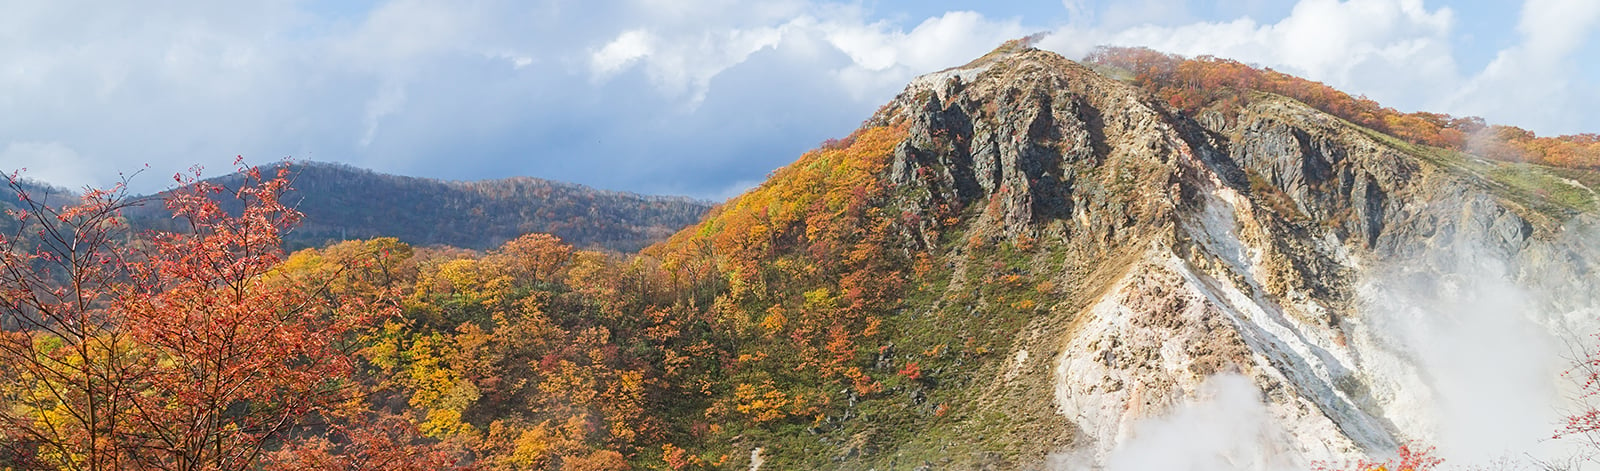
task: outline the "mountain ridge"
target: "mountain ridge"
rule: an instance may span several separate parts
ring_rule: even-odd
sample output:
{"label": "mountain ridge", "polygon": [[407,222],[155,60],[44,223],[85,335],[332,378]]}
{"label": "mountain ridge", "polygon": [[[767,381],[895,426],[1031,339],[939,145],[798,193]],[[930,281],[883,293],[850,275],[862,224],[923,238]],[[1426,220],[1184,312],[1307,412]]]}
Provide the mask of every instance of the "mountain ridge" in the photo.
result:
{"label": "mountain ridge", "polygon": [[[924,251],[940,269],[883,272],[902,283],[906,302],[879,311],[892,334],[878,340],[880,348],[938,351],[939,340],[984,337],[998,347],[1009,343],[982,329],[999,329],[1016,336],[1000,357],[968,349],[954,360],[878,354],[877,368],[939,368],[936,381],[885,383],[914,399],[909,409],[888,398],[875,399],[877,414],[909,414],[882,425],[834,426],[845,436],[864,433],[884,443],[840,448],[861,470],[919,456],[955,467],[1024,468],[1079,453],[1092,463],[1107,463],[1136,424],[1179,407],[1205,388],[1206,378],[1223,373],[1242,375],[1268,395],[1263,405],[1281,433],[1266,443],[1289,450],[1266,458],[1301,467],[1313,460],[1389,454],[1406,442],[1433,439],[1431,412],[1395,406],[1394,399],[1447,393],[1417,374],[1408,351],[1371,326],[1387,317],[1368,292],[1382,267],[1396,267],[1417,277],[1451,279],[1483,258],[1505,260],[1505,277],[1536,291],[1551,279],[1541,272],[1572,273],[1580,285],[1597,248],[1566,235],[1567,224],[1594,226],[1593,204],[1558,204],[1532,190],[1565,183],[1544,167],[1476,160],[1458,152],[1400,142],[1280,95],[1247,93],[1233,118],[1173,111],[1150,94],[1052,53],[1008,43],[982,61],[917,78],[862,129],[905,129],[881,175],[888,189],[864,193],[875,210],[897,215],[879,237],[913,255],[899,263],[920,266]],[[779,233],[812,231],[791,221],[725,213],[668,241],[669,247],[724,230],[717,218],[746,217],[775,224]],[[781,191],[790,176],[781,171],[759,189],[728,203],[729,212],[767,207],[762,192]],[[1581,332],[1595,326],[1546,311],[1528,313],[1529,322]],[[814,458],[785,453],[782,466],[818,466]],[[747,279],[759,261],[729,266],[733,279]],[[1028,391],[1054,390],[1050,405],[1027,399]],[[1592,295],[1567,298],[1580,311],[1595,307]],[[770,454],[792,439],[773,434],[763,449]],[[812,279],[825,292],[852,290],[841,283]],[[948,417],[931,413],[937,405],[962,404]],[[987,439],[939,442],[975,430]],[[816,161],[804,158],[785,170],[815,167]],[[759,314],[767,304],[757,301],[745,308]],[[759,250],[779,261],[784,251]],[[952,372],[963,362],[977,371]]]}
{"label": "mountain ridge", "polygon": [[[480,250],[488,249],[529,232],[550,232],[580,247],[595,247],[631,253],[696,221],[712,204],[686,197],[648,195],[597,189],[580,184],[520,176],[489,180],[459,181],[390,175],[338,163],[290,162],[264,166],[262,172],[273,172],[287,164],[292,188],[284,200],[306,214],[304,222],[286,237],[289,248],[320,246],[334,241],[393,236],[414,245],[441,245]],[[162,227],[159,204],[130,211],[131,218],[154,227]],[[242,183],[242,175],[235,173],[207,179],[230,188]]]}
{"label": "mountain ridge", "polygon": [[[1600,328],[1600,228],[1597,172],[1486,159],[1381,133],[1284,95],[1246,89],[1217,91],[1223,99],[1186,109],[1161,93],[1019,40],[963,66],[919,77],[851,134],[807,152],[762,183],[635,254],[582,249],[545,234],[525,234],[487,251],[419,250],[390,237],[297,250],[273,271],[341,293],[396,303],[397,313],[352,341],[363,382],[374,387],[366,412],[396,413],[412,442],[485,469],[1202,469],[1303,470],[1426,449],[1465,467],[1504,457],[1560,457],[1549,437],[1560,417],[1563,358],[1551,347]],[[460,226],[481,230],[495,213],[529,208],[451,203]],[[361,172],[327,172],[353,202],[372,198]],[[317,435],[313,458],[361,452]],[[455,188],[444,182],[414,182],[412,197]],[[485,194],[534,195],[513,182]],[[325,189],[313,171],[297,183]],[[395,212],[347,216],[405,220]]]}

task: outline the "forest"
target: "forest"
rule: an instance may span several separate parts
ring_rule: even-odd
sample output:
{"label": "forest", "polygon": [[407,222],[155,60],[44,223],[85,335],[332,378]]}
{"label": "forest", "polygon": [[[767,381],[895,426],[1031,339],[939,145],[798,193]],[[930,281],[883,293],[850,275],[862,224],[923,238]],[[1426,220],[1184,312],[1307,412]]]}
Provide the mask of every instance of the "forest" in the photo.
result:
{"label": "forest", "polygon": [[287,253],[282,243],[304,215],[285,204],[291,170],[241,167],[237,186],[180,176],[184,185],[159,201],[181,228],[134,232],[124,213],[139,202],[120,187],[88,192],[79,203],[47,206],[13,178],[19,208],[9,212],[16,224],[0,240],[0,318],[6,329],[0,346],[6,389],[0,392],[0,463],[11,469],[703,469],[725,464],[740,434],[817,425],[850,415],[848,403],[883,393],[885,385],[926,380],[915,363],[887,366],[878,357],[883,324],[910,262],[889,244],[893,217],[871,203],[886,191],[876,177],[903,131],[879,127],[808,155],[752,194],[720,209],[697,227],[633,257],[574,248],[553,235],[528,234],[486,251],[415,247],[390,237],[345,242]]}
{"label": "forest", "polygon": [[[393,238],[360,239],[286,253],[282,241],[304,215],[283,204],[291,171],[242,167],[238,187],[192,179],[160,202],[184,228],[131,234],[122,212],[137,202],[120,187],[86,192],[81,201],[57,207],[36,200],[13,178],[19,208],[9,212],[16,224],[0,238],[1,364],[0,465],[7,469],[307,470],[556,469],[567,470],[724,469],[746,441],[842,431],[857,435],[871,419],[915,429],[962,415],[948,394],[1001,345],[981,335],[996,325],[919,337],[944,321],[922,327],[895,309],[934,268],[929,256],[905,251],[898,227],[908,216],[883,210],[887,191],[878,177],[904,127],[869,128],[812,152],[762,186],[711,213],[702,223],[635,256],[574,248],[553,235],[532,232],[487,251],[409,245]],[[1319,469],[1432,469],[1441,462],[1420,445],[1394,459],[1325,465]],[[997,263],[984,285],[1015,293],[1049,292]],[[1559,433],[1581,435],[1600,430],[1595,411],[1573,417]],[[1031,295],[1011,303],[1011,317],[1032,313]],[[1585,364],[1593,395],[1600,359]],[[790,456],[791,463],[816,463],[818,457]]]}
{"label": "forest", "polygon": [[[762,461],[799,469],[829,467],[848,459],[897,459],[876,452],[912,440],[943,440],[938,453],[983,452],[955,423],[1014,428],[1059,426],[1063,417],[1018,417],[973,407],[1010,356],[1009,342],[1064,289],[1028,270],[1025,260],[1050,253],[1033,237],[992,237],[960,230],[969,209],[943,207],[924,213],[900,208],[885,176],[912,123],[899,120],[872,124],[843,139],[829,141],[673,236],[631,255],[530,230],[483,249],[413,243],[382,236],[297,247],[310,210],[293,199],[295,184],[324,185],[287,165],[239,166],[236,177],[210,180],[179,174],[177,189],[154,197],[132,197],[124,186],[90,190],[75,200],[45,195],[13,174],[0,254],[0,468],[23,470],[523,470],[731,469]],[[1188,60],[1136,50],[1104,50],[1095,61],[1137,71],[1140,83],[1188,113],[1224,110],[1240,90],[1264,90],[1295,97],[1357,123],[1425,144],[1462,148],[1490,127],[1440,115],[1402,114],[1307,82],[1217,59]],[[1504,158],[1593,167],[1594,136],[1551,138],[1512,133]],[[944,296],[954,271],[924,245],[927,239],[974,255],[956,302],[915,313],[904,306]],[[1323,469],[1430,469],[1440,464],[1424,444],[1407,444],[1394,459],[1326,464]],[[1600,430],[1600,411],[1573,414],[1554,434],[1588,437]],[[1600,393],[1600,357],[1590,357],[1574,368],[1588,398]],[[514,183],[471,190],[483,193],[554,191]],[[163,226],[140,225],[163,211]],[[375,197],[354,186],[350,198]]]}
{"label": "forest", "polygon": [[1130,74],[1132,83],[1152,93],[1173,107],[1196,116],[1207,110],[1219,112],[1228,117],[1247,97],[1242,93],[1263,92],[1285,96],[1358,125],[1403,139],[1409,142],[1460,151],[1499,161],[1527,162],[1566,168],[1600,169],[1600,134],[1588,133],[1541,138],[1530,131],[1513,126],[1487,124],[1484,119],[1427,112],[1402,113],[1363,96],[1355,97],[1323,84],[1264,68],[1258,68],[1237,61],[1209,56],[1191,58],[1142,48],[1100,47],[1084,59],[1087,64],[1115,68]]}
{"label": "forest", "polygon": [[[578,247],[625,252],[637,251],[698,220],[711,207],[709,203],[681,197],[651,196],[601,190],[574,184],[524,177],[474,181],[453,181],[389,175],[340,164],[317,162],[290,162],[288,178],[292,184],[283,201],[306,216],[298,227],[283,236],[290,249],[320,247],[331,242],[391,236],[417,246],[441,245],[479,250],[490,249],[528,232],[549,232]],[[145,229],[174,229],[166,224],[172,219],[159,204],[130,208],[127,215],[133,224]],[[212,178],[214,184],[236,186],[244,183],[243,175],[231,174]],[[237,211],[240,205],[231,203],[226,209]]]}

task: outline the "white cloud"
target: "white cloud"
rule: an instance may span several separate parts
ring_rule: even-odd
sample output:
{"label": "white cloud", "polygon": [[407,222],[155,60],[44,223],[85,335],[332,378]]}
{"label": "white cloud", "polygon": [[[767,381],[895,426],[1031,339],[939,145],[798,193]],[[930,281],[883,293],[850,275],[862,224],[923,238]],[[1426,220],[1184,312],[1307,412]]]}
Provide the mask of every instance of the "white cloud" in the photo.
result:
{"label": "white cloud", "polygon": [[910,68],[925,71],[962,64],[987,52],[1006,40],[1019,38],[1029,32],[1015,21],[993,21],[974,11],[953,11],[936,18],[931,18],[921,23],[909,33],[898,37],[895,46],[902,57],[901,62]]}
{"label": "white cloud", "polygon": [[602,78],[607,78],[631,63],[650,54],[652,50],[652,37],[648,31],[640,30],[630,30],[622,33],[615,39],[593,54],[591,60],[592,73],[596,76]]}
{"label": "white cloud", "polygon": [[651,54],[641,57],[652,79],[665,92],[673,96],[689,96],[691,104],[702,101],[709,89],[711,80],[726,69],[742,62],[754,53],[778,45],[783,33],[779,27],[757,27],[759,28],[715,30],[695,32],[664,40],[659,43],[660,47]]}
{"label": "white cloud", "polygon": [[1028,30],[1016,21],[993,21],[973,11],[952,11],[938,17],[928,18],[908,32],[895,30],[882,22],[867,24],[856,22],[834,21],[821,26],[829,43],[851,56],[855,66],[867,71],[883,71],[898,67],[927,72],[962,64],[987,52],[1006,40],[1022,37]]}
{"label": "white cloud", "polygon": [[894,39],[887,36],[881,25],[834,25],[825,35],[827,42],[849,56],[856,67],[869,71],[883,71],[895,66],[897,62],[897,52],[891,43]]}
{"label": "white cloud", "polygon": [[[117,170],[127,171],[182,156],[184,161],[161,166],[157,173],[175,172],[196,162],[220,160],[261,143],[258,126],[285,121],[290,108],[281,95],[300,84],[287,69],[286,50],[261,40],[274,37],[276,28],[297,28],[304,19],[285,3],[224,5],[200,2],[156,14],[132,4],[63,1],[59,2],[0,2],[0,54],[6,64],[0,67],[0,100],[7,112],[0,115],[0,146],[27,146],[37,142],[54,142],[72,150],[93,171],[72,177],[71,184],[107,185],[115,181]],[[2,162],[7,167],[45,168],[53,162],[13,154]],[[154,188],[166,179],[144,178]]]}
{"label": "white cloud", "polygon": [[1452,105],[1469,113],[1495,117],[1550,133],[1595,132],[1600,125],[1600,118],[1594,111],[1600,104],[1600,95],[1595,94],[1593,80],[1585,83],[1578,77],[1577,61],[1592,59],[1599,51],[1592,42],[1596,30],[1600,28],[1600,3],[1589,0],[1526,0],[1517,29],[1523,39],[1521,43],[1500,52],[1481,73],[1472,79],[1451,100]]}
{"label": "white cloud", "polygon": [[1429,13],[1419,0],[1354,0],[1343,2],[1332,0],[1302,0],[1294,8],[1289,17],[1269,28],[1268,37],[1279,42],[1280,48],[1275,53],[1274,61],[1288,64],[1309,74],[1347,82],[1352,80],[1351,71],[1355,63],[1368,60],[1378,60],[1392,63],[1433,56],[1450,56],[1447,44],[1453,12],[1444,7]]}
{"label": "white cloud", "polygon": [[98,182],[95,173],[103,170],[92,163],[86,160],[71,148],[59,142],[10,142],[0,152],[0,162],[31,162],[30,166],[18,169],[6,169],[5,174],[20,170],[23,177],[74,189],[79,189]]}
{"label": "white cloud", "polygon": [[[1027,19],[1000,19],[965,11],[906,17],[871,2],[826,3],[819,0],[599,0],[592,2],[485,0],[388,0],[354,11],[332,11],[327,4],[286,2],[231,4],[176,0],[155,14],[140,6],[72,1],[0,1],[0,122],[0,146],[55,141],[102,170],[95,183],[109,184],[115,172],[152,164],[155,175],[178,171],[198,162],[221,168],[237,153],[259,163],[283,156],[336,160],[392,172],[460,178],[528,174],[633,190],[719,194],[729,183],[756,179],[828,136],[842,135],[917,74],[965,63],[1004,41],[1042,30]],[[1123,29],[1094,23],[1106,4],[1082,0],[1062,0],[1069,24],[1045,44],[1080,53],[1099,43],[1139,44],[1190,54],[1223,55],[1301,73],[1405,109],[1483,110],[1492,120],[1505,121],[1492,91],[1513,79],[1478,79],[1460,99],[1448,93],[1468,83],[1450,59],[1451,12],[1412,0],[1304,0],[1282,21],[1264,23],[1249,19],[1180,25],[1160,17]],[[1584,101],[1559,99],[1560,92],[1581,95],[1588,84],[1569,80],[1576,51],[1550,57],[1509,50],[1497,67],[1514,79],[1527,63],[1552,65],[1567,88],[1531,98],[1574,126],[1595,126],[1593,115],[1571,115]],[[1529,16],[1527,51],[1557,50],[1595,25],[1585,14]],[[1527,11],[1592,11],[1594,5],[1538,0]],[[1193,14],[1203,3],[1166,0],[1163,7]],[[31,160],[6,160],[1,167],[41,167]]]}
{"label": "white cloud", "polygon": [[658,88],[669,95],[687,97],[691,104],[703,100],[713,79],[726,70],[740,64],[759,51],[784,47],[807,49],[814,47],[811,38],[817,38],[851,58],[851,65],[833,70],[841,85],[859,99],[883,99],[915,75],[957,65],[981,55],[1006,40],[1016,38],[1028,33],[1017,21],[994,21],[971,11],[950,12],[925,20],[910,31],[901,30],[884,21],[868,21],[859,8],[818,7],[807,10],[801,16],[741,27],[700,25],[696,28],[672,32],[630,30],[620,34],[590,55],[590,74],[603,81],[636,64],[642,67]]}
{"label": "white cloud", "polygon": [[1031,32],[1017,20],[995,21],[971,11],[956,11],[925,20],[908,32],[898,31],[883,23],[838,22],[822,25],[823,36],[828,43],[850,56],[854,64],[834,71],[836,78],[860,100],[883,99],[895,92],[916,75],[960,65],[980,56],[1007,40],[1019,38]]}
{"label": "white cloud", "polygon": [[1212,55],[1268,66],[1371,96],[1388,105],[1411,109],[1427,108],[1431,101],[1417,97],[1438,96],[1437,90],[1458,82],[1449,43],[1453,14],[1449,8],[1425,9],[1420,0],[1300,0],[1288,16],[1274,24],[1260,24],[1248,17],[1224,22],[1203,22],[1174,26],[1147,25],[1118,30],[1067,28],[1045,39],[1041,45],[1077,57],[1100,44],[1139,46],[1191,56]]}
{"label": "white cloud", "polygon": [[1524,126],[1545,134],[1593,131],[1600,126],[1600,116],[1592,112],[1600,103],[1593,81],[1581,81],[1576,58],[1594,54],[1594,31],[1600,30],[1600,2],[1581,0],[1526,0],[1518,28],[1524,42],[1505,50],[1482,71],[1461,71],[1453,45],[1457,12],[1448,7],[1430,7],[1421,0],[1299,0],[1287,16],[1274,23],[1260,23],[1251,17],[1165,26],[1149,24],[1128,27],[1086,26],[1075,23],[1057,31],[1040,45],[1075,58],[1102,44],[1139,46],[1191,56],[1212,55],[1270,67],[1321,82],[1404,111],[1438,111],[1461,115],[1480,115],[1493,122]]}

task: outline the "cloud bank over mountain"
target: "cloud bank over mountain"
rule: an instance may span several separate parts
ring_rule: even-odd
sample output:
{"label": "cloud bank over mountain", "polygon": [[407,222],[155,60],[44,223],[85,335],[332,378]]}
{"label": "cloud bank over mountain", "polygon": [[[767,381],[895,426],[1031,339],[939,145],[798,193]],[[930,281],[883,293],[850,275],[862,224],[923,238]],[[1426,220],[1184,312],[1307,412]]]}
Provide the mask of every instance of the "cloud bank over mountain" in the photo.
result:
{"label": "cloud bank over mountain", "polygon": [[1099,44],[1141,45],[1176,53],[1230,57],[1312,78],[1402,108],[1473,114],[1551,134],[1600,130],[1600,116],[1585,112],[1600,103],[1600,69],[1576,59],[1595,55],[1600,6],[1580,0],[1530,0],[1508,15],[1473,5],[1415,0],[1302,0],[1296,3],[1233,1],[1041,2],[983,6],[914,2],[733,1],[729,0],[563,2],[387,0],[352,6],[294,2],[219,5],[180,1],[161,8],[92,2],[0,2],[0,104],[0,166],[63,185],[103,185],[148,163],[152,174],[134,182],[154,190],[168,183],[163,176],[197,163],[222,170],[236,153],[260,163],[286,157],[343,162],[393,173],[467,179],[529,175],[632,191],[722,197],[739,192],[820,140],[845,134],[916,74],[961,64],[1007,39],[1050,30],[1041,46],[1075,56]]}

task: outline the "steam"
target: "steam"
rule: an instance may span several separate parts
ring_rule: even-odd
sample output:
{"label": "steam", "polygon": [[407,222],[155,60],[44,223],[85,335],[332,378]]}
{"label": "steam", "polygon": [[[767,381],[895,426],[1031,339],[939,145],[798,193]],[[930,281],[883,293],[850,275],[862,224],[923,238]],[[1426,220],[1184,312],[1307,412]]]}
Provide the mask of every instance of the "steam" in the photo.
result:
{"label": "steam", "polygon": [[1600,258],[1600,240],[1593,220],[1581,218],[1567,223],[1556,238],[1520,243],[1488,237],[1485,243],[1458,243],[1435,251],[1427,270],[1409,269],[1374,277],[1362,290],[1377,347],[1407,357],[1418,369],[1415,376],[1430,395],[1420,429],[1403,430],[1437,446],[1439,455],[1453,466],[1487,466],[1499,456],[1522,462],[1568,462],[1596,451],[1574,440],[1551,440],[1563,417],[1576,411],[1578,384],[1562,375],[1587,350],[1595,347],[1589,336],[1600,327],[1600,275],[1592,267]]}
{"label": "steam", "polygon": [[1508,466],[1569,462],[1591,451],[1574,442],[1550,439],[1565,414],[1573,412],[1576,384],[1561,375],[1574,364],[1577,345],[1592,346],[1585,336],[1599,326],[1594,293],[1600,282],[1587,264],[1600,260],[1600,246],[1591,227],[1575,221],[1554,240],[1525,241],[1491,236],[1436,246],[1418,259],[1397,264],[1393,269],[1372,271],[1360,291],[1364,338],[1355,341],[1375,396],[1392,398],[1383,412],[1404,437],[1435,447],[1450,469],[1504,469]]}
{"label": "steam", "polygon": [[1125,441],[1107,457],[1104,468],[1108,471],[1172,470],[1179,471],[1285,470],[1292,469],[1283,459],[1286,454],[1271,445],[1285,442],[1284,432],[1275,425],[1259,391],[1250,379],[1239,375],[1227,374],[1212,377],[1203,384],[1195,399],[1179,407],[1169,415],[1150,419],[1137,424],[1130,439]]}
{"label": "steam", "polygon": [[1102,470],[1109,471],[1137,471],[1158,470],[1181,471],[1286,471],[1300,469],[1287,459],[1294,454],[1278,446],[1289,442],[1286,432],[1275,424],[1259,390],[1249,378],[1235,374],[1220,374],[1207,379],[1191,398],[1165,415],[1144,419],[1133,426],[1130,434],[1102,460],[1096,460],[1087,447],[1050,457],[1049,468],[1058,471]]}
{"label": "steam", "polygon": [[[1600,258],[1600,234],[1581,223],[1569,225],[1556,239],[1496,238],[1502,231],[1464,229],[1455,243],[1431,239],[1422,251],[1366,267],[1357,294],[1357,313],[1341,321],[1349,343],[1336,346],[1353,376],[1344,380],[1359,385],[1350,395],[1361,409],[1385,422],[1399,441],[1435,448],[1434,455],[1446,461],[1440,469],[1570,469],[1595,451],[1575,441],[1551,439],[1564,416],[1574,411],[1577,385],[1562,375],[1580,353],[1574,346],[1595,347],[1587,335],[1600,328],[1600,274],[1591,268]],[[1309,450],[1278,421],[1283,418],[1249,377],[1229,373],[1210,378],[1182,403],[1161,416],[1140,419],[1119,436],[1095,438],[1117,441],[1115,448],[1097,453],[1087,447],[1051,457],[1051,470],[1239,470],[1264,471],[1306,470],[1315,460],[1337,464],[1357,456],[1314,456],[1318,453],[1341,453],[1332,449]],[[1365,450],[1381,460],[1388,450]]]}
{"label": "steam", "polygon": [[1367,309],[1372,335],[1380,347],[1395,353],[1415,367],[1413,378],[1400,378],[1402,386],[1426,391],[1428,401],[1410,405],[1414,410],[1395,410],[1398,426],[1415,425],[1414,435],[1438,447],[1438,454],[1453,464],[1486,464],[1495,458],[1525,454],[1549,455],[1552,444],[1547,441],[1557,424],[1562,398],[1557,386],[1566,362],[1559,346],[1564,342],[1539,322],[1547,317],[1533,293],[1509,281],[1503,263],[1492,258],[1476,258],[1483,262],[1463,265],[1455,273],[1435,274],[1424,273],[1383,277],[1368,286]]}

